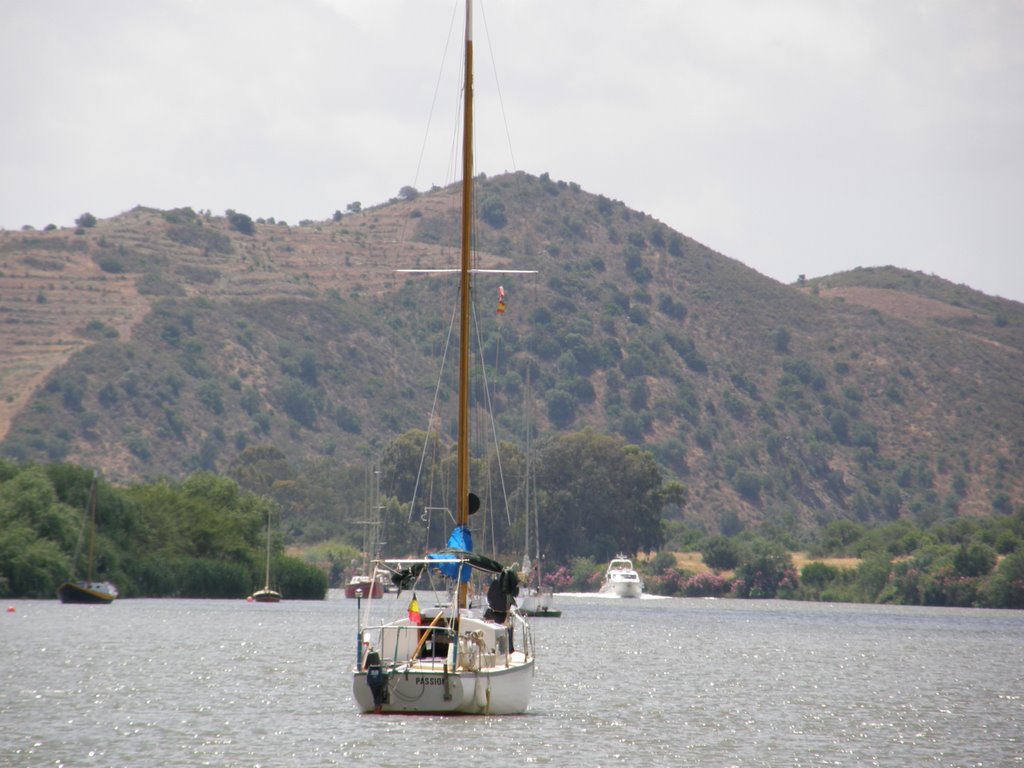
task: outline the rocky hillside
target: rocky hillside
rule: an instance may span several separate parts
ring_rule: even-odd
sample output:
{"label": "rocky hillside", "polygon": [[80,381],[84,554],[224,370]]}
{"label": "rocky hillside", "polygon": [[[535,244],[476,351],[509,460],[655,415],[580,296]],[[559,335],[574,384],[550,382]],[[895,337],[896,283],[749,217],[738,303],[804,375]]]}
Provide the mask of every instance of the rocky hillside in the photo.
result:
{"label": "rocky hillside", "polygon": [[[476,286],[478,337],[502,439],[521,440],[524,414],[532,412],[538,437],[589,426],[643,445],[691,491],[687,515],[712,530],[762,523],[796,529],[844,517],[866,520],[1012,512],[1024,497],[1024,306],[926,275],[879,267],[784,286],[622,204],[548,178],[517,174],[479,180],[477,240],[480,266],[539,270],[537,276],[480,276]],[[180,475],[202,468],[224,472],[248,446],[272,445],[296,462],[372,462],[393,439],[411,429],[426,429],[455,293],[450,278],[396,273],[397,268],[452,266],[456,260],[458,189],[407,190],[386,205],[295,225],[227,213],[138,209],[73,230],[0,232],[0,450],[15,459],[68,460],[99,467],[116,481]],[[495,314],[498,285],[506,291],[507,312]]]}

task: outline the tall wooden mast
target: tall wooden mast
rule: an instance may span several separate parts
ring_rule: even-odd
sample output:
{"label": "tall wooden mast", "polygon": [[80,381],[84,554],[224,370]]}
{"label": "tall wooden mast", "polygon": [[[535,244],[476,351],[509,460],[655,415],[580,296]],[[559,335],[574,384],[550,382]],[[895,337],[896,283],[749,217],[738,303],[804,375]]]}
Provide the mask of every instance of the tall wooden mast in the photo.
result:
{"label": "tall wooden mast", "polygon": [[[458,525],[468,525],[469,473],[469,414],[468,401],[470,382],[470,278],[472,237],[473,169],[473,56],[472,33],[472,0],[466,0],[464,98],[462,203],[461,220],[461,252],[458,420],[456,520]],[[466,607],[467,585],[460,580],[458,594],[459,608]]]}

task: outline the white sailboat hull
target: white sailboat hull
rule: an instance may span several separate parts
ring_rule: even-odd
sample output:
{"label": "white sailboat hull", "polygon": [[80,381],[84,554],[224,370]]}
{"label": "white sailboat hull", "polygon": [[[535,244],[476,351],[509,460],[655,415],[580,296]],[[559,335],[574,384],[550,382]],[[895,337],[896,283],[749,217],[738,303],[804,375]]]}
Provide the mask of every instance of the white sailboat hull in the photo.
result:
{"label": "white sailboat hull", "polygon": [[[510,667],[451,673],[443,669],[400,671],[389,673],[387,683],[387,700],[381,707],[380,713],[414,713],[504,715],[525,712],[529,705],[534,677],[534,660],[512,660]],[[360,712],[375,712],[374,700],[365,672],[355,672],[353,679],[353,694]]]}
{"label": "white sailboat hull", "polygon": [[528,708],[534,677],[534,646],[529,625],[522,616],[514,612],[501,622],[491,620],[470,609],[462,609],[453,627],[448,611],[420,624],[406,618],[363,629],[359,633],[360,652],[353,670],[353,696],[361,712],[504,715],[522,713]]}

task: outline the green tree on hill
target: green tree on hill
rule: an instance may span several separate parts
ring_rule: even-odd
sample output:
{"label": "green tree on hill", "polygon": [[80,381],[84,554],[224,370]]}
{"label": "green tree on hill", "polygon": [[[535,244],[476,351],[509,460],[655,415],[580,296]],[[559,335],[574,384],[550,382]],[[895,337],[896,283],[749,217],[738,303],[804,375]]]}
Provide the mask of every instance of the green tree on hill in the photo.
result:
{"label": "green tree on hill", "polygon": [[538,463],[537,486],[543,515],[542,528],[560,535],[541,535],[549,557],[563,562],[572,556],[592,557],[600,561],[607,560],[619,551],[633,552],[660,548],[664,537],[661,522],[662,509],[669,504],[684,504],[685,488],[677,483],[666,483],[652,454],[622,440],[587,430],[553,439],[541,451]]}

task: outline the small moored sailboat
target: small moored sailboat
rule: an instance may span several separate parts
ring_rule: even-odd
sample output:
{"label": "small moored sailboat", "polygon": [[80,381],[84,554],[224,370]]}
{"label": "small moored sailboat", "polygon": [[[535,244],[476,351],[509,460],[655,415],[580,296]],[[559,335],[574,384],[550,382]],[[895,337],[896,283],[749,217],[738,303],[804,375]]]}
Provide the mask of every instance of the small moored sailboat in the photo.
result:
{"label": "small moored sailboat", "polygon": [[61,603],[78,604],[110,604],[119,594],[117,589],[110,581],[93,581],[94,546],[96,522],[97,496],[97,480],[98,474],[94,471],[89,495],[88,508],[89,543],[88,547],[87,576],[85,580],[69,581],[61,584],[56,591]]}
{"label": "small moored sailboat", "polygon": [[[379,598],[383,596],[386,585],[381,578],[375,578],[368,573],[372,568],[371,562],[379,557],[380,537],[380,524],[379,487],[372,491],[373,499],[370,498],[371,491],[370,482],[366,483],[369,512],[368,518],[358,523],[363,526],[362,559],[358,566],[360,570],[353,574],[345,585],[344,594],[346,598],[354,599],[370,597]],[[379,483],[379,469],[373,472],[375,481]]]}
{"label": "small moored sailboat", "polygon": [[272,589],[270,585],[271,536],[271,513],[268,509],[267,521],[265,571],[265,583],[263,588],[254,592],[249,599],[254,602],[271,603],[281,602],[281,594],[277,591]]}
{"label": "small moored sailboat", "polygon": [[[531,470],[531,423],[529,407],[527,408],[526,427],[526,460],[524,504],[525,542],[522,569],[525,581],[518,598],[519,610],[525,615],[532,617],[560,618],[562,611],[554,607],[554,591],[543,584],[542,561],[539,537],[539,517],[535,500],[531,511],[531,499],[536,499],[533,486],[533,476]],[[526,374],[526,402],[531,402],[530,372],[528,367]],[[531,545],[535,547],[535,557],[531,561],[530,554]]]}
{"label": "small moored sailboat", "polygon": [[554,607],[554,593],[550,588],[543,586],[542,579],[541,562],[539,558],[531,563],[528,557],[524,559],[524,570],[530,574],[530,580],[521,590],[518,598],[519,610],[522,614],[531,617],[558,618],[562,616],[562,611]]}
{"label": "small moored sailboat", "polygon": [[383,596],[384,592],[384,587],[382,582],[374,577],[363,574],[356,574],[351,577],[344,589],[344,596],[351,599],[372,597],[379,598]]}

